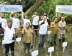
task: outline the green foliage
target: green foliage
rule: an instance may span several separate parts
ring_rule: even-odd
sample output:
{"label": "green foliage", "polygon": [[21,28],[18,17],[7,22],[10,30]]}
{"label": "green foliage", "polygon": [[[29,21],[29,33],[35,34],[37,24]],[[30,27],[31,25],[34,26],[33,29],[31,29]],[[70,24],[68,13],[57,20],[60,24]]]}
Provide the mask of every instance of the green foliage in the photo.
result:
{"label": "green foliage", "polygon": [[[72,5],[72,0],[48,0],[42,4],[38,9],[39,13],[39,15],[43,15],[44,12],[47,12],[48,16],[51,20],[52,22],[55,16],[56,18],[56,14],[55,9],[56,5]],[[72,18],[72,15],[68,15],[64,14],[66,16],[66,20],[69,24],[69,22]],[[58,13],[57,17],[59,18],[60,21],[61,14]]]}
{"label": "green foliage", "polygon": [[[38,10],[37,8],[38,14],[39,16],[42,16],[44,12],[47,12],[47,14],[51,21],[53,21],[56,16],[56,14],[55,9],[56,5],[72,5],[72,0],[46,0],[40,5],[42,6],[39,6]],[[66,14],[64,14],[66,18],[67,23],[71,23],[72,19],[72,15]],[[5,13],[5,17],[8,21],[9,18],[9,14],[11,13]],[[32,17],[33,13],[32,12],[30,16],[29,14],[29,18],[32,22]],[[60,21],[61,13],[58,13],[57,16]],[[20,20],[21,18],[21,14],[19,12],[18,17]],[[28,2],[29,1],[31,0],[25,0],[26,2],[27,4]],[[11,1],[6,0],[6,1],[11,2]],[[15,0],[13,0],[13,1],[14,1]],[[40,18],[41,18],[42,17],[40,17]]]}
{"label": "green foliage", "polygon": [[[3,13],[5,14],[5,17],[8,22],[10,19],[10,13],[8,12]],[[21,13],[17,13],[18,15],[18,17],[21,21]]]}

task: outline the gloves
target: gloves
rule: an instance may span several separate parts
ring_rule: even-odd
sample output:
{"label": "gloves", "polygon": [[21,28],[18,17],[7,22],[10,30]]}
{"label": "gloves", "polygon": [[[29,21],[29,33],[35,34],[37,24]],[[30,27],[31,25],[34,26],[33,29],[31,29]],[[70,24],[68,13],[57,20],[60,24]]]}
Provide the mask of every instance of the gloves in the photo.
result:
{"label": "gloves", "polygon": [[45,23],[44,20],[41,24],[41,25]]}

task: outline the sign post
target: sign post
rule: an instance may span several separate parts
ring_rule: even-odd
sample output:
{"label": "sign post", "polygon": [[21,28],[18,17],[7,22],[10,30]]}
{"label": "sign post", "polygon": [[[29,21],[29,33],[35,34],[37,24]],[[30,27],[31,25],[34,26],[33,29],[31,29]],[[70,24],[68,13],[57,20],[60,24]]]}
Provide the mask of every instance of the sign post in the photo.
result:
{"label": "sign post", "polygon": [[49,48],[48,49],[49,54],[50,52],[50,56],[52,56],[52,52],[54,51],[54,46]]}
{"label": "sign post", "polygon": [[22,12],[22,5],[1,5],[0,7],[0,11],[3,12]]}
{"label": "sign post", "polygon": [[36,51],[31,52],[31,56],[37,56],[38,54],[38,50],[34,50]]}
{"label": "sign post", "polygon": [[57,13],[61,13],[72,14],[72,5],[56,5],[56,15],[57,17]]}
{"label": "sign post", "polygon": [[68,42],[63,42],[62,46],[63,48],[63,54],[65,50],[66,45],[67,47]]}
{"label": "sign post", "polygon": [[18,42],[18,44],[20,44],[21,38],[21,37],[17,37],[19,38],[16,38],[16,42]]}

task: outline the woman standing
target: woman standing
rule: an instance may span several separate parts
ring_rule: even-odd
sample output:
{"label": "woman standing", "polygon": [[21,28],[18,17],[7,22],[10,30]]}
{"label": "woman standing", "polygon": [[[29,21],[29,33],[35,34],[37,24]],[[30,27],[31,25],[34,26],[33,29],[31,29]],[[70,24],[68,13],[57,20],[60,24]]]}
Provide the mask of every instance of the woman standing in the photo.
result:
{"label": "woman standing", "polygon": [[32,37],[33,29],[30,28],[30,23],[28,21],[26,24],[26,27],[22,29],[22,33],[24,36],[23,37],[24,49],[24,50],[26,53],[30,51],[30,47],[32,44]]}

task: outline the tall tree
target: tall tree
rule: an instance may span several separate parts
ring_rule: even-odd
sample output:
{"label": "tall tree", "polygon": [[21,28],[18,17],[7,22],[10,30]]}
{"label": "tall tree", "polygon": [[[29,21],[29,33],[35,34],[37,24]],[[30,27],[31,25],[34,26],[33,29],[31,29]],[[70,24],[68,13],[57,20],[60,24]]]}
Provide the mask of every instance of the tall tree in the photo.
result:
{"label": "tall tree", "polygon": [[29,15],[33,12],[36,11],[41,4],[44,0],[36,0],[36,3],[29,9],[24,13],[28,15]]}

